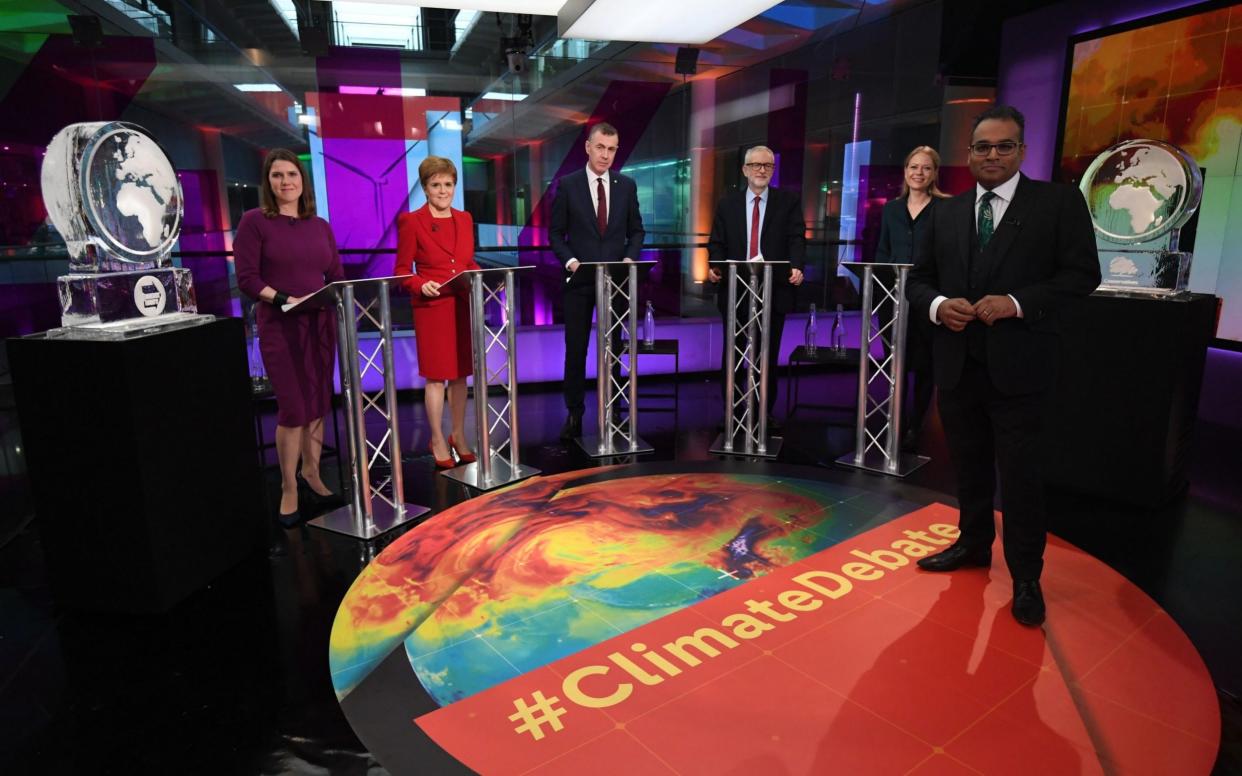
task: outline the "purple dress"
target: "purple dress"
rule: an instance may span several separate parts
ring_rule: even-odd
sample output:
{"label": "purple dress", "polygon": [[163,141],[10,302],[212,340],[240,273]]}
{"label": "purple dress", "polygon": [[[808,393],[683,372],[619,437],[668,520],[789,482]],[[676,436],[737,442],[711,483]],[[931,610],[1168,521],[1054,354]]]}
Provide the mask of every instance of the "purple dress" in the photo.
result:
{"label": "purple dress", "polygon": [[[278,425],[300,428],[330,412],[336,351],[335,312],[330,308],[285,314],[276,305],[260,300],[255,304],[261,356],[276,397]],[[295,220],[283,215],[268,219],[258,208],[243,214],[234,243],[235,270],[240,291],[256,301],[265,285],[294,297],[308,295],[330,282],[344,279],[335,239],[329,224],[319,217]]]}

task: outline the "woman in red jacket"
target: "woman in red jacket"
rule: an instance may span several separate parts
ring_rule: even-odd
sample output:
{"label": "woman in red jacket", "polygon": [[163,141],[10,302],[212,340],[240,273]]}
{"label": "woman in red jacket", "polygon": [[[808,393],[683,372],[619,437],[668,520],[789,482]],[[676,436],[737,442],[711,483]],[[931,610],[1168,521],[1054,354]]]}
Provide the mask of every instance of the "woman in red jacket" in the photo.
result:
{"label": "woman in red jacket", "polygon": [[[413,317],[420,374],[426,379],[425,404],[431,432],[430,448],[438,468],[452,468],[455,464],[453,453],[462,464],[477,460],[465,442],[464,431],[467,391],[466,379],[473,371],[467,282],[460,280],[443,289],[444,285],[460,272],[479,268],[474,259],[473,221],[469,213],[451,207],[458,175],[454,164],[445,158],[430,155],[419,165],[419,177],[428,203],[414,212],[401,214],[398,219],[398,248],[395,275],[414,274],[405,284],[412,296]],[[446,383],[452,428],[447,441],[443,434],[442,421]]]}

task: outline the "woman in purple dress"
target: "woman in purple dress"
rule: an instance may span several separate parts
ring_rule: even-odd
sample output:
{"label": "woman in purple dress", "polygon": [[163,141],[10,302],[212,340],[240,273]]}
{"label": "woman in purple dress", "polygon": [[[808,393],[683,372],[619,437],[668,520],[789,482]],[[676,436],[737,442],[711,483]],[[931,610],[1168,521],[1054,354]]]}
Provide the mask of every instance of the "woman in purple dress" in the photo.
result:
{"label": "woman in purple dress", "polygon": [[334,312],[327,308],[286,313],[281,308],[317,291],[327,283],[345,278],[333,233],[327,222],[316,216],[313,193],[305,184],[304,171],[296,155],[285,149],[273,149],[264,160],[259,207],[242,215],[234,243],[235,269],[240,291],[256,300],[256,317],[262,358],[277,400],[276,445],[281,474],[280,522],[288,527],[297,523],[310,504],[302,502],[315,501],[324,506],[338,500],[320,478],[319,464],[323,438],[323,418],[331,409],[336,342]]}

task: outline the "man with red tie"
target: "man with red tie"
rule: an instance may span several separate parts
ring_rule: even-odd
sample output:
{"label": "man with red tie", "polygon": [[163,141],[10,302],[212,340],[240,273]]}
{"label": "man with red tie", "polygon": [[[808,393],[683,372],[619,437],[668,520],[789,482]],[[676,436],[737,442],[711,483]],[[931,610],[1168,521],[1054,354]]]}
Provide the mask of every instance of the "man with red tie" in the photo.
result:
{"label": "man with red tie", "polygon": [[[785,316],[794,306],[794,288],[802,283],[805,260],[805,230],[799,194],[769,187],[775,168],[775,154],[765,146],[753,146],[744,155],[743,173],[747,181],[746,189],[728,193],[720,201],[716,209],[708,244],[708,261],[749,260],[790,261],[787,276],[774,268],[768,366],[768,399],[769,429],[777,425],[771,417],[776,397],[776,371]],[[723,318],[727,311],[727,284],[722,282],[723,273],[714,267],[709,270],[709,280],[716,284],[717,304]],[[739,330],[745,321],[748,307],[738,305]],[[726,349],[729,343],[722,344],[722,383]]]}
{"label": "man with red tie", "polygon": [[618,131],[608,123],[600,122],[590,129],[586,143],[587,163],[585,172],[570,173],[558,181],[550,219],[549,243],[565,270],[563,308],[565,339],[565,370],[563,388],[568,417],[561,431],[562,442],[582,435],[582,416],[584,412],[585,369],[595,298],[595,273],[580,267],[582,262],[602,262],[638,259],[645,234],[639,209],[636,184],[629,177],[609,172],[619,146]]}

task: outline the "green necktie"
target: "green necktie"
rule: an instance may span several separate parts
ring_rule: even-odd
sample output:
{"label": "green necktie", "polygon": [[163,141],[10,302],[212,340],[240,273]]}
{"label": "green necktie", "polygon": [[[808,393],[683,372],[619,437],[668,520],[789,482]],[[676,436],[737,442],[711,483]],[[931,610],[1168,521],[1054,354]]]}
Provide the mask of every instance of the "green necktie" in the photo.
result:
{"label": "green necktie", "polygon": [[993,235],[995,228],[991,203],[998,195],[988,190],[982,196],[979,210],[977,227],[980,249],[985,249]]}

